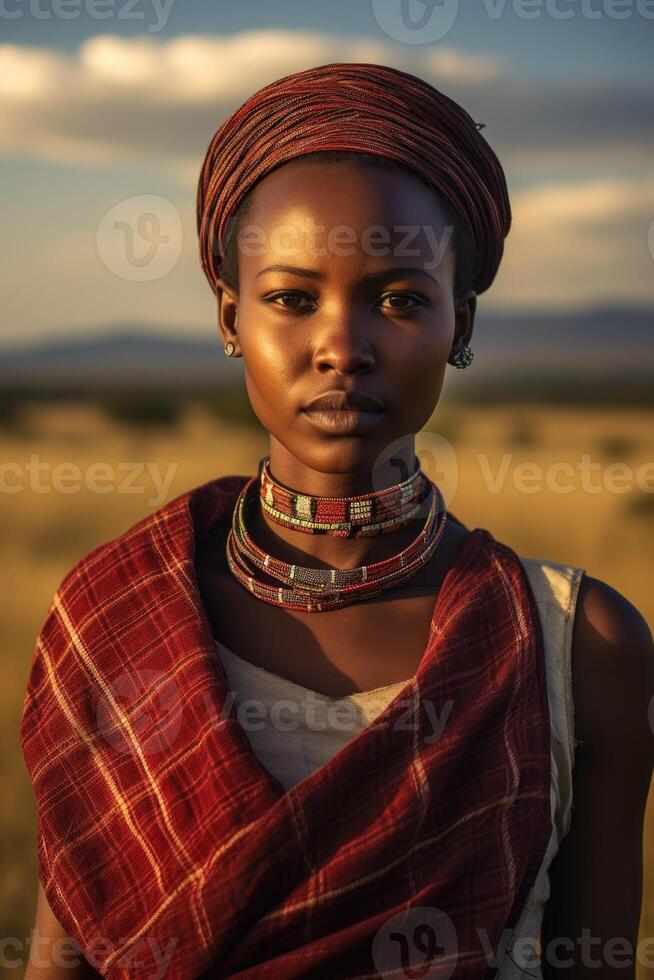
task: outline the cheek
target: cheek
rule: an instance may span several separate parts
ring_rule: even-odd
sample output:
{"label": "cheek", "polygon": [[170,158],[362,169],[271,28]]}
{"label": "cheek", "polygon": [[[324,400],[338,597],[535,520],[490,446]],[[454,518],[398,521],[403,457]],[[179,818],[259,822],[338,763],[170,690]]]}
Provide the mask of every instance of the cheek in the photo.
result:
{"label": "cheek", "polygon": [[418,363],[414,363],[406,390],[406,398],[404,402],[407,416],[415,423],[418,428],[426,422],[434,410],[442,389],[446,366],[445,358],[438,356],[431,350],[427,350]]}
{"label": "cheek", "polygon": [[449,330],[441,329],[432,331],[425,331],[412,337],[409,343],[397,343],[389,353],[389,365],[403,383],[417,382],[426,379],[443,372],[451,349],[453,332]]}
{"label": "cheek", "polygon": [[265,326],[249,331],[241,339],[247,390],[254,410],[260,419],[283,416],[290,413],[289,399],[284,397],[289,391],[300,369],[301,352],[298,351],[287,333],[277,330],[268,330]]}
{"label": "cheek", "polygon": [[392,370],[395,380],[396,396],[398,403],[398,420],[403,429],[416,431],[422,427],[432,415],[441,393],[449,355],[451,348],[451,339],[448,331],[442,330],[432,334],[425,334],[422,339],[406,347],[397,349],[392,360]]}

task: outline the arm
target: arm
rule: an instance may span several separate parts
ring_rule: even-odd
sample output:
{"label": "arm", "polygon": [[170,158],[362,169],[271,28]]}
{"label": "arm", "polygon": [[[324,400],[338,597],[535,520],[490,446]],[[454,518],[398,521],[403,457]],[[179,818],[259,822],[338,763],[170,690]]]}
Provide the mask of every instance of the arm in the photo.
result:
{"label": "arm", "polygon": [[32,935],[29,959],[24,976],[24,980],[94,980],[101,977],[83,957],[74,941],[67,934],[53,913],[42,886],[39,881],[35,926]]}
{"label": "arm", "polygon": [[577,747],[573,778],[573,804],[570,831],[563,840],[550,869],[551,894],[544,913],[541,937],[543,979],[567,977],[579,980],[615,977],[632,980],[636,977],[637,944],[642,897],[643,821],[654,760],[654,648],[649,627],[640,613],[625,597],[601,581],[584,576],[578,600],[573,635],[573,690],[576,738],[583,743]]}

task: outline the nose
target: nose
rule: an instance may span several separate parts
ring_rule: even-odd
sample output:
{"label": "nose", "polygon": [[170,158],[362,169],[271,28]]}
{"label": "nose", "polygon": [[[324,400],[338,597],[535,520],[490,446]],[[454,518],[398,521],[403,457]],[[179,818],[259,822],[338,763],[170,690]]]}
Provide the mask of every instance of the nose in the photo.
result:
{"label": "nose", "polygon": [[315,326],[313,360],[314,369],[321,373],[335,372],[339,374],[368,373],[375,368],[375,355],[369,339],[369,334],[364,325],[362,315],[346,310],[341,313],[327,316],[320,327]]}

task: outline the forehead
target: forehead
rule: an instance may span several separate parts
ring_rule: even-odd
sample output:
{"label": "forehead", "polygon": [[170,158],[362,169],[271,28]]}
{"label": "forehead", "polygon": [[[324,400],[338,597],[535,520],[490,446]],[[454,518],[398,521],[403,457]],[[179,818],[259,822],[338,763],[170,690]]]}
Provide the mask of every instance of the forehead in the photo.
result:
{"label": "forehead", "polygon": [[446,221],[446,207],[436,188],[429,187],[420,177],[400,168],[362,164],[356,161],[313,162],[309,159],[291,160],[263,178],[254,188],[251,216],[255,211],[261,220],[294,213],[314,213],[332,217],[336,212],[353,223],[362,218],[369,219],[373,214],[382,221],[413,221],[426,218],[433,223]]}
{"label": "forehead", "polygon": [[252,201],[242,228],[243,241],[257,241],[259,249],[241,249],[241,253],[256,259],[295,255],[321,255],[334,260],[347,255],[369,256],[371,260],[383,257],[402,258],[401,265],[434,263],[435,250],[439,251],[441,267],[449,260],[452,231],[450,212],[436,188],[430,187],[417,176],[401,169],[363,165],[355,161],[313,162],[309,160],[296,160],[285,164],[262,179],[252,191]]}

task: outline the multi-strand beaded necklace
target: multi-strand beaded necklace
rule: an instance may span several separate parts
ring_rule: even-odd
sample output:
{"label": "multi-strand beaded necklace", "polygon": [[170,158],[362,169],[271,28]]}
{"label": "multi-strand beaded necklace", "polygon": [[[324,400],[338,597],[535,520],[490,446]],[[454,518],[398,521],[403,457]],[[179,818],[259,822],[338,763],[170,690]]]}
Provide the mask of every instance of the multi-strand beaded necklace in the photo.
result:
{"label": "multi-strand beaded necklace", "polygon": [[[243,488],[236,502],[226,548],[228,565],[235,578],[255,596],[274,605],[311,612],[339,608],[370,598],[407,581],[432,555],[442,536],[446,521],[446,508],[439,488],[418,469],[408,480],[386,489],[355,497],[333,498],[297,494],[277,483],[271,475],[267,457],[261,464],[259,476],[251,479]],[[349,569],[304,567],[274,558],[256,545],[247,530],[246,521],[249,509],[256,504],[257,488],[260,504],[275,523],[309,533],[324,533],[336,536],[363,537],[385,533],[406,525],[424,506],[427,510],[426,519],[419,533],[406,548],[382,561]],[[279,584],[267,583],[256,575],[259,570]]]}

